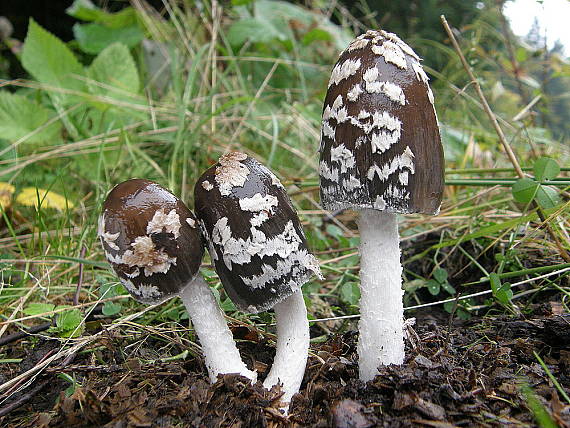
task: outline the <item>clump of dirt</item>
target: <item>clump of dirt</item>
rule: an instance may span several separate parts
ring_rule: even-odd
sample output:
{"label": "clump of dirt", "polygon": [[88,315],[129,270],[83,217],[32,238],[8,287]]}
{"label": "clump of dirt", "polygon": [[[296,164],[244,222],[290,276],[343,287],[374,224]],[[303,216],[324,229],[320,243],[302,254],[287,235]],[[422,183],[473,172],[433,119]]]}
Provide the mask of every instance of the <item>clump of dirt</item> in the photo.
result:
{"label": "clump of dirt", "polygon": [[[293,400],[288,418],[281,414],[275,392],[267,392],[259,383],[251,386],[245,378],[232,375],[221,376],[214,385],[210,385],[200,359],[142,364],[137,360],[119,361],[115,347],[128,345],[129,338],[124,336],[121,343],[116,337],[108,342],[113,344],[97,351],[97,361],[78,356],[72,365],[52,369],[35,381],[49,380],[34,399],[0,419],[0,425],[7,427],[75,427],[94,426],[117,427],[159,427],[182,426],[213,427],[265,427],[290,426],[333,427],[486,426],[533,426],[542,411],[560,426],[570,426],[570,406],[541,364],[543,362],[564,393],[570,391],[570,315],[545,314],[531,319],[504,317],[473,320],[448,327],[428,318],[421,321],[409,335],[406,363],[399,367],[383,367],[376,378],[367,384],[359,382],[356,360],[356,334],[352,332],[337,336],[323,344],[313,347],[301,391]],[[239,348],[246,361],[252,361],[261,373],[270,364],[273,347],[265,340],[241,343]],[[55,382],[56,373],[65,372],[77,380],[75,391],[69,395],[62,390],[70,385]]]}

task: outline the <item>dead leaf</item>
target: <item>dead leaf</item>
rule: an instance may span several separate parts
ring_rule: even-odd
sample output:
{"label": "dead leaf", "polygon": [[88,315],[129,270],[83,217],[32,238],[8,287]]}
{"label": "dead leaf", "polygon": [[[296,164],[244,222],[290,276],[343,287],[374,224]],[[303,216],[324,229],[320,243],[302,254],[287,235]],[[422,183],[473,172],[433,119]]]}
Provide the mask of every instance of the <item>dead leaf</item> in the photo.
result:
{"label": "dead leaf", "polygon": [[47,208],[53,208],[62,211],[68,208],[73,208],[74,204],[63,196],[55,192],[44,189],[33,187],[26,187],[17,195],[16,202],[21,205]]}
{"label": "dead leaf", "polygon": [[4,182],[0,182],[0,208],[5,210],[11,206],[12,197],[15,191],[15,187],[8,183]]}

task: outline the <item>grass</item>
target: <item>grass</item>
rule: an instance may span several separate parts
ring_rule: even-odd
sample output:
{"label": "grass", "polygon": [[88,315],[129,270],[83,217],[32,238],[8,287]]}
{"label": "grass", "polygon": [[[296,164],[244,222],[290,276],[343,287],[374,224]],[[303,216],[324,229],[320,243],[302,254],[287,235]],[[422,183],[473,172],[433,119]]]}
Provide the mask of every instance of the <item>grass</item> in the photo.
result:
{"label": "grass", "polygon": [[[202,172],[227,150],[240,150],[269,165],[284,182],[301,217],[310,246],[321,262],[326,281],[311,281],[304,286],[316,335],[332,335],[331,324],[319,328],[321,321],[335,321],[339,329],[343,319],[357,317],[358,295],[350,292],[358,278],[357,235],[352,213],[326,214],[319,204],[317,167],[321,108],[329,73],[339,51],[330,41],[307,46],[294,36],[282,43],[289,51],[279,52],[267,41],[233,46],[227,31],[238,17],[215,10],[180,9],[177,2],[167,1],[168,20],[151,11],[142,2],[132,2],[144,30],[166,58],[156,74],[151,76],[142,46],[132,49],[143,86],[134,94],[100,81],[87,80],[109,90],[103,95],[52,86],[29,79],[0,83],[38,99],[54,111],[51,122],[61,122],[60,139],[50,144],[37,145],[26,141],[26,137],[4,143],[0,179],[16,185],[16,195],[25,185],[45,188],[66,196],[75,208],[27,207],[14,201],[2,213],[1,229],[0,337],[69,311],[69,306],[40,313],[25,314],[31,302],[70,305],[77,287],[81,288],[78,306],[84,317],[98,304],[121,303],[113,321],[106,321],[107,329],[162,337],[165,345],[160,358],[184,358],[179,345],[188,343],[184,310],[178,300],[148,308],[130,300],[106,264],[96,236],[97,218],[104,195],[118,182],[135,176],[159,181],[193,207],[193,183]],[[489,284],[491,272],[503,281],[516,278],[509,304],[525,311],[524,301],[531,293],[559,301],[568,313],[568,263],[563,263],[559,249],[544,229],[547,223],[565,248],[569,250],[570,205],[568,201],[569,168],[563,168],[558,178],[543,182],[561,189],[562,202],[546,213],[546,221],[541,221],[534,210],[515,201],[509,191],[516,177],[473,92],[461,83],[465,78],[456,55],[444,45],[439,47],[450,59],[447,69],[434,74],[439,121],[454,132],[443,133],[447,162],[447,184],[441,212],[437,217],[407,216],[401,219],[407,305],[416,308],[466,300],[464,316],[481,316],[490,311],[508,312],[496,299],[482,300],[479,296],[494,296]],[[568,165],[567,140],[532,141],[533,121],[509,121],[524,105],[511,93],[517,111],[502,109],[499,100],[492,106],[524,171],[530,172],[537,157],[529,147],[530,142],[540,156],[555,157],[560,165]],[[248,316],[234,310],[206,259],[204,269],[211,285],[221,292],[221,304],[233,321],[262,331],[273,322],[270,314]],[[100,333],[92,333],[89,326],[79,338],[64,337],[56,330],[44,333],[61,341],[58,358],[80,350],[100,339]],[[456,293],[429,294],[428,283],[437,267],[445,269]],[[64,109],[51,107],[49,95],[70,98]],[[495,71],[497,79],[513,79],[506,71]],[[84,265],[83,279],[78,279],[79,265]],[[136,347],[124,351],[136,355]],[[1,351],[1,361],[9,361]]]}

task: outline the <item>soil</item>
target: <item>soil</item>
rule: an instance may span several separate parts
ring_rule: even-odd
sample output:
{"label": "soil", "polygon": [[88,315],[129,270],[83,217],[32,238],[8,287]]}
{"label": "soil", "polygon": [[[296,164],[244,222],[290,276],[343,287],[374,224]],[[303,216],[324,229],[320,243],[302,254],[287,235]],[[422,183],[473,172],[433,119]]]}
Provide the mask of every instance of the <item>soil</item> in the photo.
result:
{"label": "soil", "polygon": [[[54,365],[37,377],[28,388],[0,404],[0,411],[31,394],[30,399],[0,418],[1,427],[85,427],[94,426],[117,427],[269,427],[292,426],[325,427],[404,427],[415,426],[438,427],[467,426],[570,426],[570,406],[566,395],[570,389],[570,315],[561,313],[555,305],[535,305],[530,315],[488,317],[449,323],[443,315],[432,309],[427,315],[416,313],[417,323],[409,333],[406,363],[399,367],[383,367],[374,381],[364,384],[357,379],[356,332],[349,332],[333,337],[325,343],[313,345],[301,391],[293,400],[288,418],[280,414],[276,391],[266,392],[260,384],[250,385],[245,378],[227,374],[210,386],[201,357],[191,355],[184,360],[149,362],[140,355],[158,355],[156,350],[165,348],[166,342],[157,335],[138,336],[111,334],[90,346],[91,352],[79,354],[64,366]],[[35,364],[59,345],[57,341],[40,341],[30,350],[24,350],[22,344],[30,344],[30,340],[20,340],[3,349],[7,358],[23,357],[21,364],[0,364],[0,381],[5,381]],[[262,380],[271,363],[274,346],[261,332],[238,328],[233,333],[243,339],[239,345],[243,358],[257,369]],[[71,382],[62,379],[61,372],[76,380],[74,391],[69,389]],[[184,350],[183,345],[176,345],[171,354]]]}

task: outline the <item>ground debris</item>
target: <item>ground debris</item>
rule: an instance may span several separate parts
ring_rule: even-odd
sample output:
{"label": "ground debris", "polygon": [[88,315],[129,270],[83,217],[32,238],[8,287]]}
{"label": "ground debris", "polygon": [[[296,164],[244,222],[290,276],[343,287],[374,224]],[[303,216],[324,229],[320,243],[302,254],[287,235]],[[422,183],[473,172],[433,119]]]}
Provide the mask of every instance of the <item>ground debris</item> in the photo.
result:
{"label": "ground debris", "polygon": [[[60,381],[49,383],[41,392],[42,400],[33,400],[0,419],[2,427],[161,427],[180,426],[245,428],[250,427],[398,427],[421,426],[441,428],[471,426],[491,427],[536,425],[526,391],[530,390],[553,421],[560,426],[570,426],[570,406],[558,391],[533,353],[537,352],[567,394],[570,389],[570,339],[570,325],[566,315],[556,314],[525,319],[504,317],[476,319],[453,326],[448,334],[447,323],[420,320],[415,327],[421,346],[410,348],[404,365],[382,367],[374,380],[365,384],[359,381],[356,360],[356,334],[349,331],[313,348],[300,394],[294,397],[287,418],[282,414],[276,393],[267,391],[258,383],[252,386],[248,380],[236,375],[221,376],[215,384],[210,385],[200,358],[166,362],[115,358],[120,347],[129,345],[129,338],[97,352],[97,360],[78,356],[72,365],[61,370],[78,381],[72,394],[65,392],[69,384]],[[240,342],[240,350],[245,359],[257,367],[270,367],[274,349],[269,342],[260,339],[254,342]],[[40,379],[56,379],[58,371],[54,365]],[[7,367],[3,375],[14,374],[14,367]],[[97,361],[109,362],[98,365]]]}

